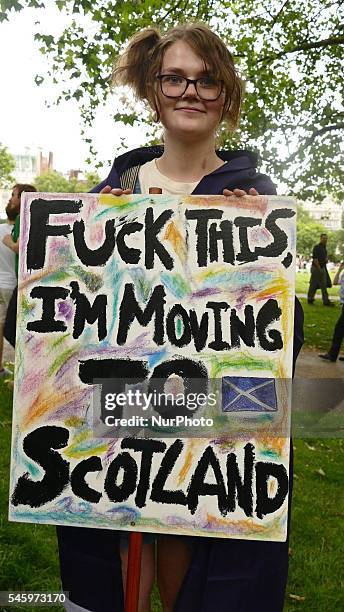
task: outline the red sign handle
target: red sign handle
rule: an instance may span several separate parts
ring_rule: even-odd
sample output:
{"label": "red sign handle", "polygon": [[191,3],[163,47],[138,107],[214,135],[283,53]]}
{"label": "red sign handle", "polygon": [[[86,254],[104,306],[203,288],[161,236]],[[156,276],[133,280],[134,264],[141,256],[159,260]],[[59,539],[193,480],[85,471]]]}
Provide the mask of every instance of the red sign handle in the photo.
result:
{"label": "red sign handle", "polygon": [[[141,567],[142,549],[142,532],[131,532],[130,534],[129,545],[127,571],[127,575],[125,599],[125,612],[137,612],[138,610]],[[152,187],[148,189],[150,194],[161,194],[162,190],[159,188]]]}
{"label": "red sign handle", "polygon": [[125,600],[125,612],[137,612],[138,610],[141,565],[142,549],[142,532],[130,532],[127,573]]}

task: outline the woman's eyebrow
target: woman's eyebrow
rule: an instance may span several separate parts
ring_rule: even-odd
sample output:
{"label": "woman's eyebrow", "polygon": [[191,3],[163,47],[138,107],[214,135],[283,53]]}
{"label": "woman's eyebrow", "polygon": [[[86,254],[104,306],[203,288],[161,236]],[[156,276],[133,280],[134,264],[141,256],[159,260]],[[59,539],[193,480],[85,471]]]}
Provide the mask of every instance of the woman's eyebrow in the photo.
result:
{"label": "woman's eyebrow", "polygon": [[[171,66],[163,68],[165,69],[163,70],[171,73],[176,74],[186,75],[186,73],[182,68],[178,67],[170,67]],[[205,69],[206,70],[197,71],[197,74],[201,76],[209,75],[210,71]]]}

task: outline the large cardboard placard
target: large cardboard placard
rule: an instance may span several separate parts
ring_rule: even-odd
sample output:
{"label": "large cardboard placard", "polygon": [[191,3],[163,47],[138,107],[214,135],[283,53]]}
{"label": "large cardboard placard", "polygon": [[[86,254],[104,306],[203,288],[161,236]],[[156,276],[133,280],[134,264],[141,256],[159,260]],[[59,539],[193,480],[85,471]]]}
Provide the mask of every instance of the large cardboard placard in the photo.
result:
{"label": "large cardboard placard", "polygon": [[[275,197],[169,196],[115,196],[92,194],[28,194],[23,199],[21,210],[20,260],[11,479],[10,520],[18,521],[157,532],[282,541],[286,539],[288,500],[289,433],[289,383],[292,375],[295,251],[295,208],[291,199]],[[180,401],[173,406],[161,407],[160,399],[173,388]]]}

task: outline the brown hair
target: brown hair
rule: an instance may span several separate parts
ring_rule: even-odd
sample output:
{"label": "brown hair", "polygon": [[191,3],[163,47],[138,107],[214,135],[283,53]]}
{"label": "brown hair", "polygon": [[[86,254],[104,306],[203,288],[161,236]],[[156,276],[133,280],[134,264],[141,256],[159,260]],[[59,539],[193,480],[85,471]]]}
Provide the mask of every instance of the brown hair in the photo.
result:
{"label": "brown hair", "polygon": [[113,85],[128,85],[132,87],[138,99],[147,101],[157,114],[157,121],[159,117],[159,109],[154,86],[156,75],[160,73],[164,54],[167,48],[177,41],[181,40],[187,43],[209,68],[213,75],[224,82],[225,101],[221,120],[225,120],[233,130],[238,124],[244,89],[243,84],[235,68],[232,55],[218,36],[205,25],[200,23],[190,23],[176,26],[163,35],[155,28],[148,28],[138,33],[130,40],[127,48],[117,61],[113,71]]}
{"label": "brown hair", "polygon": [[23,184],[17,183],[19,184],[15,184],[13,188],[14,189],[16,188],[18,192],[18,196],[20,197],[23,192],[35,192],[38,190],[33,185],[27,184]]}
{"label": "brown hair", "polygon": [[16,218],[19,213],[18,209],[9,203],[6,206],[5,211],[9,222],[15,221]]}
{"label": "brown hair", "polygon": [[[13,186],[12,191],[15,189],[17,189],[19,200],[20,198],[22,193],[25,192],[36,192],[37,190],[35,186],[28,184],[24,184],[18,183]],[[20,209],[20,203],[19,201],[19,205],[16,209],[18,213]]]}

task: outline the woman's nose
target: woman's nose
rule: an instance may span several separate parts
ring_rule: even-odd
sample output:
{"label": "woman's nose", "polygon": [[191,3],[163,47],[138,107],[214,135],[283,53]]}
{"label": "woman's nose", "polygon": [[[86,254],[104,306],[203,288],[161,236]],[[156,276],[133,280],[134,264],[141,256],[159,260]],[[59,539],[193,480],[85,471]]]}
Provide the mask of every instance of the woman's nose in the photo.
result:
{"label": "woman's nose", "polygon": [[188,83],[187,87],[183,95],[183,97],[187,95],[193,97],[198,97],[198,94],[195,83]]}

